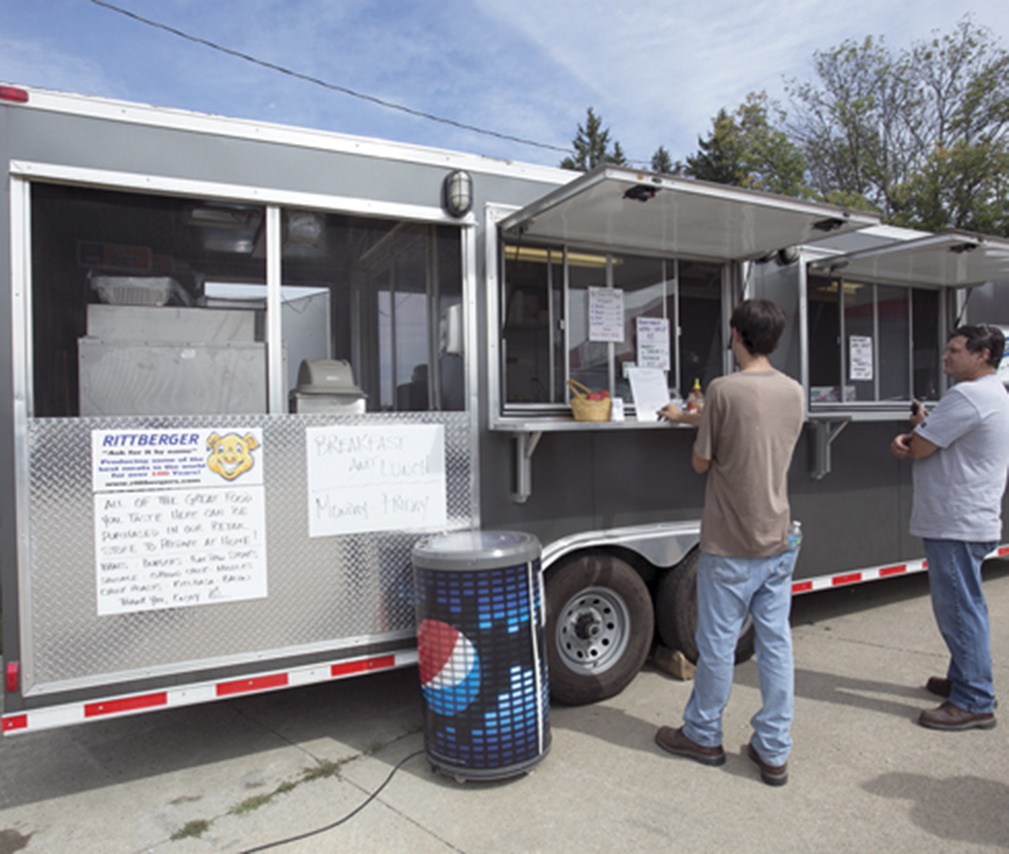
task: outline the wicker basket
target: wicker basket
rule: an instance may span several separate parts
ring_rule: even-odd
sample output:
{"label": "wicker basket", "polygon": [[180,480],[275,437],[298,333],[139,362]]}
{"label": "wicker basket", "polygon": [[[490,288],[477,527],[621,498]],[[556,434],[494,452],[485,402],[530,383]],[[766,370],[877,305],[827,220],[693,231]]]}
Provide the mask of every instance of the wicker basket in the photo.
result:
{"label": "wicker basket", "polygon": [[570,401],[574,421],[586,421],[597,422],[610,420],[612,405],[612,399],[608,397],[601,400],[589,400],[587,396],[590,391],[586,386],[574,380],[568,380],[568,385],[572,394]]}

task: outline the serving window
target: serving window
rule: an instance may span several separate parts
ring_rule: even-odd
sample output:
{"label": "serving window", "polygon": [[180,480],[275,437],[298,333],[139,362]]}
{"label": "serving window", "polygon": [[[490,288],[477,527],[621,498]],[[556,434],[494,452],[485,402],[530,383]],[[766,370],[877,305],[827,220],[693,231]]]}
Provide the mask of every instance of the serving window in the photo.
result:
{"label": "serving window", "polygon": [[852,280],[809,274],[807,281],[810,404],[862,404],[903,403],[911,400],[934,401],[940,396],[940,296],[938,290]]}
{"label": "serving window", "polygon": [[[668,257],[609,252],[555,245],[506,244],[503,249],[503,286],[500,298],[503,411],[540,411],[544,414],[567,409],[567,380],[572,379],[594,391],[605,390],[624,399],[629,408],[632,401],[625,368],[641,364],[656,366],[662,361],[671,395],[685,397],[698,379],[703,387],[724,372],[723,303],[726,298],[723,265]],[[646,350],[639,338],[639,318],[655,320],[648,328],[650,344]]]}
{"label": "serving window", "polygon": [[[32,415],[39,417],[450,410],[464,408],[461,323],[462,289],[461,237],[459,227],[205,198],[162,195],[33,181],[30,186],[31,246],[30,306]],[[267,271],[275,261],[280,271],[280,300],[268,300]]]}

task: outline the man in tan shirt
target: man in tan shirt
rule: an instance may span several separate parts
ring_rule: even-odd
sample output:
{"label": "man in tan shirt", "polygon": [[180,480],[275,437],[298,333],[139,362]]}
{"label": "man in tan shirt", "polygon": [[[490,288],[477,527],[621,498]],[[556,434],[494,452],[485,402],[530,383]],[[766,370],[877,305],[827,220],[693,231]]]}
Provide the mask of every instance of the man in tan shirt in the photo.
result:
{"label": "man in tan shirt", "polygon": [[790,727],[794,711],[794,671],[789,621],[792,576],[799,548],[789,543],[790,512],[787,490],[787,473],[804,418],[804,400],[801,385],[772,367],[768,358],[778,344],[786,323],[784,312],[772,300],[756,299],[740,303],[731,317],[732,351],[741,371],[711,381],[701,413],[684,413],[671,404],[659,412],[670,421],[700,426],[691,457],[694,470],[707,475],[697,582],[698,610],[697,644],[699,655],[693,689],[681,728],[660,727],[655,741],[668,752],[710,765],[723,765],[721,717],[732,686],[735,647],[747,612],[752,614],[763,707],[750,719],[754,732],[747,751],[759,768],[763,781],[771,786],[787,783],[787,758],[791,749]]}

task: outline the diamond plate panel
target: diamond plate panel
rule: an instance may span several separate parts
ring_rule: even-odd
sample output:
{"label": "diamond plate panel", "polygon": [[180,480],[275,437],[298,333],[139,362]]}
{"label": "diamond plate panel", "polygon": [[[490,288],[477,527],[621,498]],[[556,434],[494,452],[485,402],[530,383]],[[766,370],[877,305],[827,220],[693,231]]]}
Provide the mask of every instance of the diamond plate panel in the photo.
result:
{"label": "diamond plate panel", "polygon": [[[29,693],[111,683],[141,677],[345,648],[359,643],[400,637],[414,630],[411,549],[423,533],[385,532],[317,538],[309,538],[305,436],[306,427],[333,425],[443,424],[445,428],[448,531],[475,526],[471,421],[467,413],[401,413],[384,415],[312,415],[133,418],[39,419],[29,423],[30,559],[21,588],[29,592],[30,611],[26,624],[24,685]],[[221,430],[259,427],[263,429],[268,597],[264,599],[98,617],[97,606],[90,445],[91,430],[189,427]]]}

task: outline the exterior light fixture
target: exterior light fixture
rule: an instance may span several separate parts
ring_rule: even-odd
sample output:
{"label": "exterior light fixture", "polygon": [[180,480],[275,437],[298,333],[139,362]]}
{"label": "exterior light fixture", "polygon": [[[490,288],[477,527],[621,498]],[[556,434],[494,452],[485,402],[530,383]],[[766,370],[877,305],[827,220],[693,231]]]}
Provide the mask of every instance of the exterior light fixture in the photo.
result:
{"label": "exterior light fixture", "polygon": [[443,203],[445,208],[450,215],[456,217],[462,217],[470,211],[473,202],[472,183],[472,176],[464,170],[456,170],[447,176],[443,185]]}

